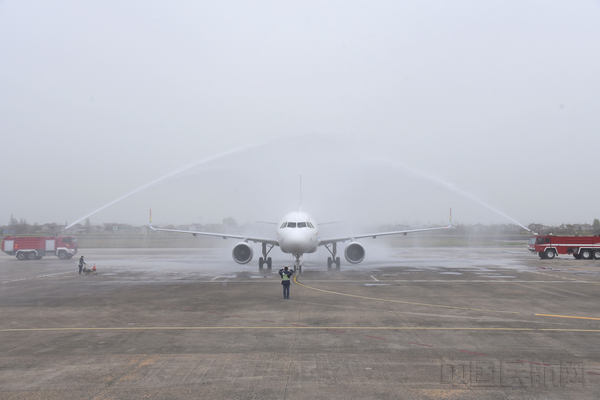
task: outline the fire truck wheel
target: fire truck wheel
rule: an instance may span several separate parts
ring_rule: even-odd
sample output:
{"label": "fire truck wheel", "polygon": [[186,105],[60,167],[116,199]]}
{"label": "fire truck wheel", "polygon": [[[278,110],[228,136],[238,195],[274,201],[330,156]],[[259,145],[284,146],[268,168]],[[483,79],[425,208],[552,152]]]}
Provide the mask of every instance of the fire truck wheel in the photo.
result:
{"label": "fire truck wheel", "polygon": [[545,258],[548,259],[554,259],[556,255],[556,252],[555,254],[554,250],[549,249],[545,251]]}
{"label": "fire truck wheel", "polygon": [[19,252],[16,256],[17,259],[22,261],[26,259],[26,253],[22,252]]}
{"label": "fire truck wheel", "polygon": [[34,252],[29,252],[27,255],[28,260],[35,260],[37,257],[36,253]]}
{"label": "fire truck wheel", "polygon": [[62,260],[63,260],[67,259],[67,255],[68,256],[66,252],[64,251],[60,251],[58,254],[58,258]]}
{"label": "fire truck wheel", "polygon": [[596,260],[600,260],[600,250],[594,250],[593,253],[593,258]]}
{"label": "fire truck wheel", "polygon": [[585,260],[588,260],[592,258],[592,253],[591,251],[587,249],[584,249],[580,251],[581,258]]}

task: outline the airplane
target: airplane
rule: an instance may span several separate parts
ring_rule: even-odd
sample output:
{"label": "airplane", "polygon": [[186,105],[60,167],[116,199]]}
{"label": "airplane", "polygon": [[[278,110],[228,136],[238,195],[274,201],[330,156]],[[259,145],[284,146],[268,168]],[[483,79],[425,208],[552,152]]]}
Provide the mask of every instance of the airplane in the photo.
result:
{"label": "airplane", "polygon": [[365,257],[365,248],[356,240],[363,238],[375,238],[379,236],[384,236],[429,231],[448,229],[452,227],[451,214],[451,208],[449,226],[440,227],[383,232],[328,238],[319,238],[319,230],[316,220],[307,213],[302,211],[291,212],[285,215],[277,225],[276,238],[266,238],[219,233],[169,229],[156,228],[152,226],[152,217],[150,209],[150,228],[155,231],[184,233],[186,234],[238,239],[242,241],[233,247],[232,254],[233,260],[239,264],[247,264],[253,259],[253,249],[247,242],[262,243],[262,255],[259,259],[259,269],[266,265],[270,269],[272,265],[272,258],[267,256],[273,248],[278,246],[283,253],[292,254],[295,259],[295,266],[301,269],[300,259],[304,254],[316,252],[319,246],[324,246],[332,256],[327,258],[327,267],[331,268],[334,264],[338,269],[340,265],[340,259],[337,255],[337,244],[350,241],[344,250],[344,255],[347,261],[352,264],[357,264],[363,261]]}

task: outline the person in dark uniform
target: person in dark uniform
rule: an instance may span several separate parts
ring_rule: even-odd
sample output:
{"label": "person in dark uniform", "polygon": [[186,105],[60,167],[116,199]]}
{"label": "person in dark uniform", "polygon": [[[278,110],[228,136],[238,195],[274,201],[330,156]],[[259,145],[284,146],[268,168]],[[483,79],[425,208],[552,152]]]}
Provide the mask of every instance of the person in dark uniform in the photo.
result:
{"label": "person in dark uniform", "polygon": [[83,266],[86,265],[87,265],[84,261],[84,256],[81,256],[79,260],[79,274],[81,274],[83,269]]}
{"label": "person in dark uniform", "polygon": [[291,276],[296,272],[294,270],[290,270],[286,265],[284,268],[279,270],[279,274],[282,278],[283,292],[284,299],[289,299],[290,281]]}

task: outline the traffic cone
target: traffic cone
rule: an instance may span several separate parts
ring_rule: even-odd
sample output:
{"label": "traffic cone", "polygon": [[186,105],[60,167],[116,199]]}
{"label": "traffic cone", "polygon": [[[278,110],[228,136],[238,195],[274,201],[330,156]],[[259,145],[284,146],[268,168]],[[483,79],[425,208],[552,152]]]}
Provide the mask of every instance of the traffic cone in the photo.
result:
{"label": "traffic cone", "polygon": [[96,269],[95,262],[92,269],[93,272],[96,272]]}

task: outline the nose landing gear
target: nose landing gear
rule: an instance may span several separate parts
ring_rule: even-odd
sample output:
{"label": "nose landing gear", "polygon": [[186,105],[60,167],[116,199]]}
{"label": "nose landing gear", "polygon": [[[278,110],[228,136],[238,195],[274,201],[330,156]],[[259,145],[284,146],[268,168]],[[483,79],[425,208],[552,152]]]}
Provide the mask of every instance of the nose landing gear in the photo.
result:
{"label": "nose landing gear", "polygon": [[300,261],[300,259],[302,256],[301,254],[299,255],[294,254],[295,259],[296,258],[294,266],[294,270],[298,271],[298,273],[302,273],[302,265]]}

